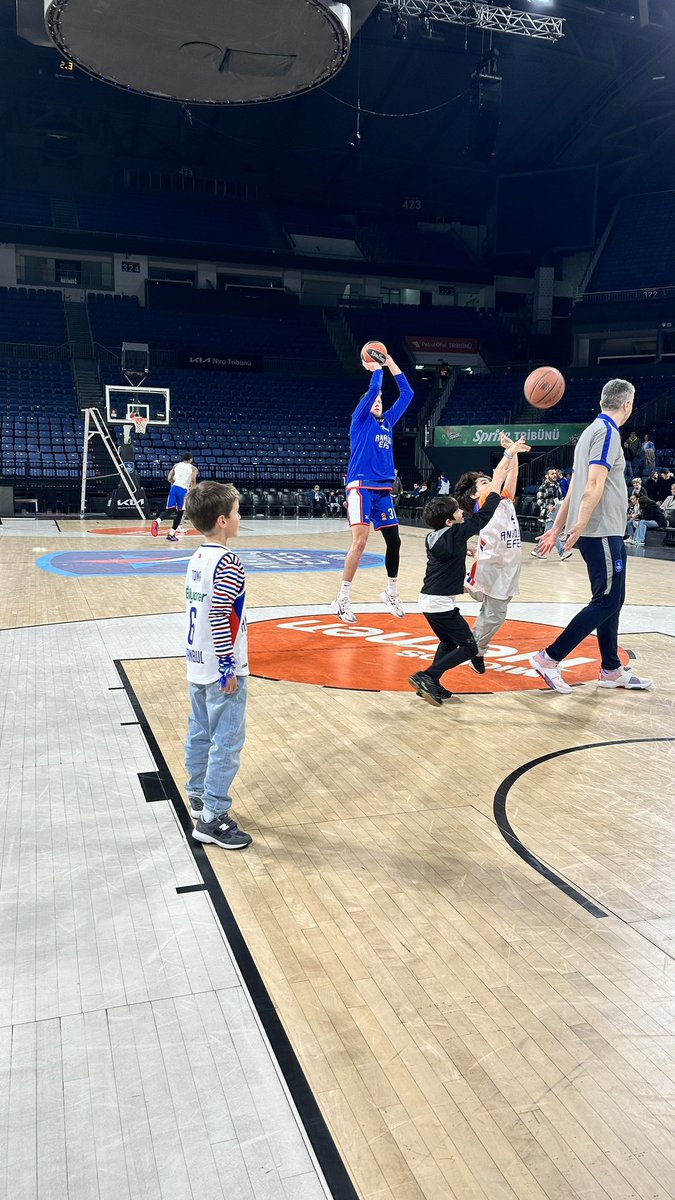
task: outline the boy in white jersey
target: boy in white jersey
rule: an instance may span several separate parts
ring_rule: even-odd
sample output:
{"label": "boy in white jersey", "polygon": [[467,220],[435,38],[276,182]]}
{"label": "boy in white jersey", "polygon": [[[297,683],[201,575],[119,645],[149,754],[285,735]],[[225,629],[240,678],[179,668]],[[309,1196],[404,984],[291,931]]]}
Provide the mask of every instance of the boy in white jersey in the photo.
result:
{"label": "boy in white jersey", "polygon": [[[480,533],[474,562],[465,582],[465,591],[481,602],[481,609],[472,631],[479,651],[470,661],[473,668],[479,673],[485,673],[484,655],[491,641],[505,621],[509,602],[518,593],[521,564],[521,541],[519,525],[514,505],[518,475],[518,454],[530,451],[522,438],[516,443],[503,433],[500,440],[505,450],[513,455],[501,492],[501,501],[493,517]],[[468,472],[461,477],[455,489],[455,497],[465,512],[478,511],[491,491],[492,480],[482,472]]]}
{"label": "boy in white jersey", "polygon": [[167,478],[170,485],[170,490],[165,509],[160,516],[152,522],[151,531],[153,537],[157,537],[162,519],[173,515],[172,529],[167,536],[167,540],[174,542],[178,541],[177,532],[182,522],[187,493],[196,484],[198,470],[193,463],[193,456],[186,452],[181,462],[174,464]]}
{"label": "boy in white jersey", "polygon": [[185,750],[187,777],[186,787],[191,815],[197,822],[192,837],[199,842],[214,844],[228,850],[243,849],[253,841],[250,835],[239,829],[230,814],[232,802],[229,791],[238,770],[245,737],[248,661],[245,603],[245,573],[240,559],[227,545],[228,539],[237,535],[239,528],[239,494],[233,485],[209,481],[192,487],[186,502],[187,515],[205,539],[188,564],[186,579],[186,660],[191,706]]}

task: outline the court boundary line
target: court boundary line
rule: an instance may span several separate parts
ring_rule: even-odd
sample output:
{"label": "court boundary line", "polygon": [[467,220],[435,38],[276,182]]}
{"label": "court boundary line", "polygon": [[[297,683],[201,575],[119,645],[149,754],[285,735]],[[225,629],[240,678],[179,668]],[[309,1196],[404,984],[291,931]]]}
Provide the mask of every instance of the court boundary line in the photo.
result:
{"label": "court boundary line", "polygon": [[535,767],[562,756],[586,750],[606,747],[659,742],[675,742],[675,737],[664,735],[655,737],[617,739],[564,748],[538,757],[523,764],[508,775],[497,788],[493,801],[493,815],[499,831],[509,847],[532,869],[546,879],[596,919],[614,916],[630,925],[620,914],[601,908],[596,901],[560,875],[528,849],[512,827],[507,812],[507,802],[510,791],[525,774]]}
{"label": "court boundary line", "polygon": [[334,1200],[359,1200],[357,1192],[290,1040],[203,845],[192,839],[193,823],[153,730],[121,660],[113,658],[113,663],[147,742],[149,751],[156,764],[158,779],[171,805],[212,905],[267,1039],[278,1068],[283,1078],[318,1164]]}

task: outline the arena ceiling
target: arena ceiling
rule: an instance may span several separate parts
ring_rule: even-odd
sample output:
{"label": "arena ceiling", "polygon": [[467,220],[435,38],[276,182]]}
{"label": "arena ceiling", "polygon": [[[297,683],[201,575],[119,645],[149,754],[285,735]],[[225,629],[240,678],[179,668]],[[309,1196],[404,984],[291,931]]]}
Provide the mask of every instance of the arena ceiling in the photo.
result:
{"label": "arena ceiling", "polygon": [[[523,0],[523,7],[565,17],[566,35],[555,44],[515,36],[489,35],[449,25],[435,28],[428,37],[418,22],[410,21],[406,40],[395,39],[391,17],[371,9],[373,0],[355,0],[366,18],[344,70],[324,87],[295,99],[241,108],[189,108],[131,95],[61,68],[57,52],[27,44],[16,35],[14,0],[0,0],[0,17],[6,50],[0,96],[5,142],[5,183],[20,187],[35,186],[35,156],[21,151],[43,136],[53,143],[48,165],[60,191],[66,190],[70,170],[74,191],[88,180],[100,187],[110,175],[111,164],[134,166],[147,159],[174,169],[176,165],[234,171],[263,183],[272,200],[398,213],[408,198],[421,201],[416,216],[481,221],[493,203],[495,179],[499,174],[596,163],[600,165],[601,199],[606,208],[623,193],[672,187],[675,183],[675,7],[666,0],[566,0],[546,6]],[[501,117],[494,158],[483,163],[467,152],[471,126],[468,95],[472,73],[491,46],[499,51],[498,72],[502,79]]]}

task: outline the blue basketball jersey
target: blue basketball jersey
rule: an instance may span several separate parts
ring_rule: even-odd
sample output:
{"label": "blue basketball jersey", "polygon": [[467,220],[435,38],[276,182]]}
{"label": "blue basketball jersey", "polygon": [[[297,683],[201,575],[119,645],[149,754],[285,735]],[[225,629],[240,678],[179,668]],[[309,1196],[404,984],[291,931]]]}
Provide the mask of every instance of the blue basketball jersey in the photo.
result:
{"label": "blue basketball jersey", "polygon": [[409,406],[414,394],[405,376],[400,374],[394,376],[399,390],[399,399],[379,420],[370,411],[382,388],[383,371],[379,369],[372,373],[370,386],[353,413],[350,429],[351,453],[347,475],[347,484],[358,483],[363,487],[381,490],[391,486],[396,478],[393,453],[393,428]]}

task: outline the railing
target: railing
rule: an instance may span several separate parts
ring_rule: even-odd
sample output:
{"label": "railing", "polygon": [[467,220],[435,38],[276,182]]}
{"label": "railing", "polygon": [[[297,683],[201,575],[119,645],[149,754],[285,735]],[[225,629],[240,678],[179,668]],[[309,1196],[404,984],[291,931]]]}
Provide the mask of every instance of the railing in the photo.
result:
{"label": "railing", "polygon": [[29,343],[0,342],[0,356],[41,360],[66,361],[70,358],[68,343],[52,346]]}
{"label": "railing", "polygon": [[675,297],[675,286],[651,287],[647,286],[634,289],[617,290],[598,292],[586,292],[580,297],[580,301],[592,303],[617,302],[628,302],[658,299],[666,299]]}

